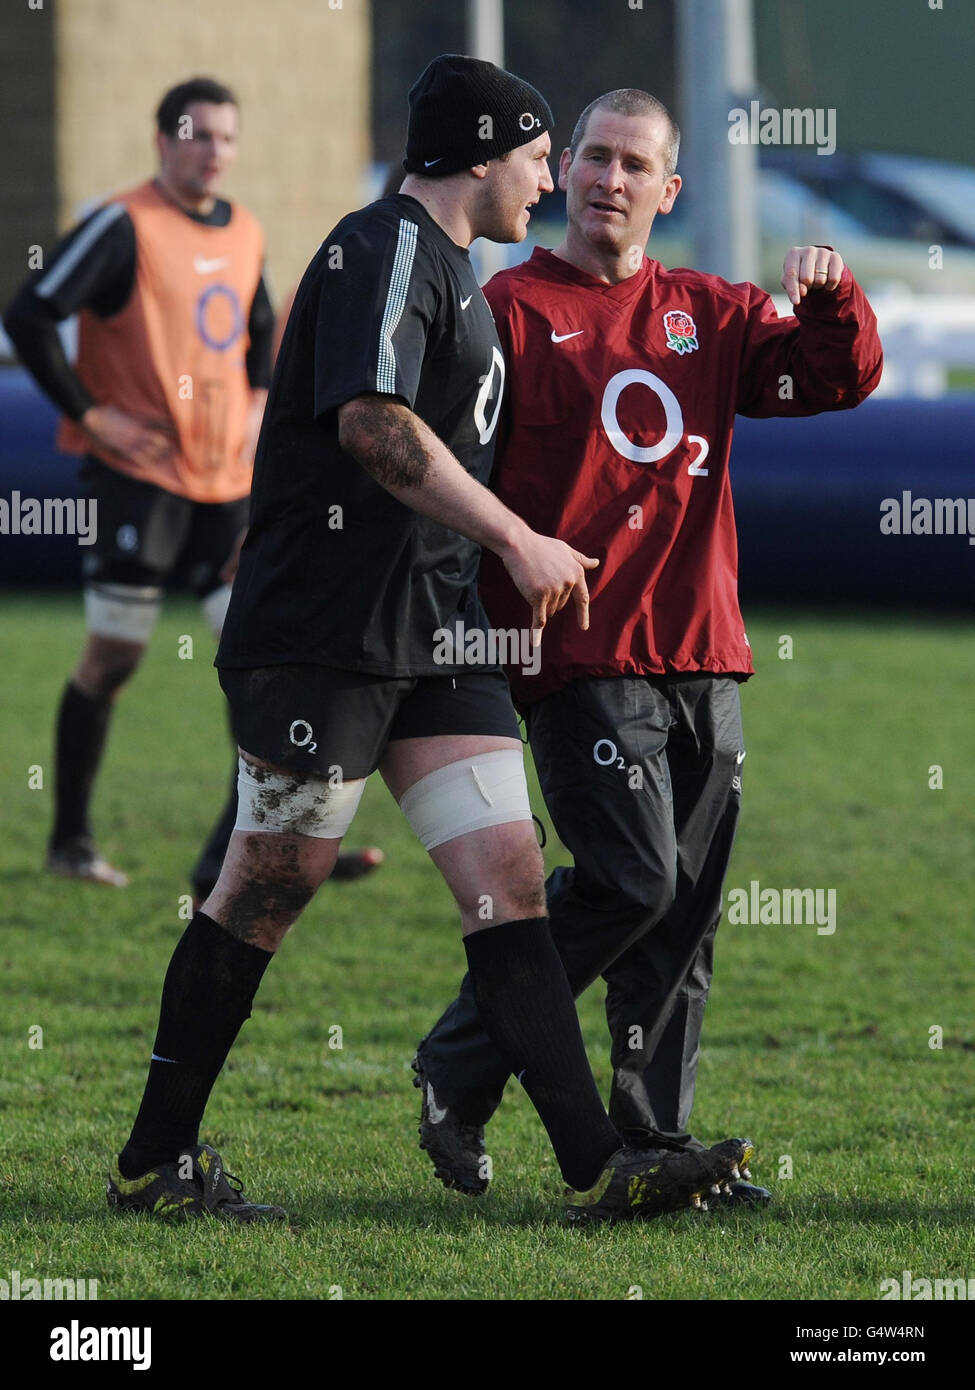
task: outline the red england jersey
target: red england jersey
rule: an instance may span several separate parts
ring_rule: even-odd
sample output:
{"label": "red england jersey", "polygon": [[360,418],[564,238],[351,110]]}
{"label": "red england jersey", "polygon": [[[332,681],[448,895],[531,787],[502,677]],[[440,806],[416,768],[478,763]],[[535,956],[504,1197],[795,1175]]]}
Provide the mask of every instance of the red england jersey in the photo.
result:
{"label": "red england jersey", "polygon": [[[847,267],[836,291],[811,290],[790,317],[780,318],[769,295],[757,287],[686,269],[669,270],[645,257],[638,273],[612,286],[540,248],[527,263],[496,275],[485,288],[509,368],[492,487],[506,504],[538,532],[558,537],[601,563],[587,575],[591,599],[589,631],[581,631],[571,603],[545,625],[538,674],[508,669],[515,699],[527,706],[577,678],[693,672],[751,674],[753,667],[737,599],[737,542],[728,465],[735,416],[799,416],[856,406],[881,379],[882,355],[873,312]],[[532,614],[494,554],[483,553],[481,593],[494,627],[529,628]]]}

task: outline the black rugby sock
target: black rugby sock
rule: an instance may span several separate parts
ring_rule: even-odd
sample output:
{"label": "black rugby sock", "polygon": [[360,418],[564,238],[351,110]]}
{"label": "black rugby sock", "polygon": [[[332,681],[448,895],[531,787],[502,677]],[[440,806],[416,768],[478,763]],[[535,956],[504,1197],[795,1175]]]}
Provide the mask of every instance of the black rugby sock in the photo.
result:
{"label": "black rugby sock", "polygon": [[155,1165],[172,1161],[198,1144],[199,1128],[212,1087],[243,1024],[250,1015],[252,1003],[272,953],[240,941],[201,912],[196,913],[174,951],[164,983],[159,1023],[143,1100],[128,1142],[118,1159],[122,1177],[136,1178]]}
{"label": "black rugby sock", "polygon": [[531,1099],[549,1135],[564,1178],[571,1187],[584,1191],[592,1186],[610,1155],[623,1144],[606,1113],[589,1066],[570,989],[545,917],[508,922],[478,931],[464,938],[473,989],[484,1028]]}
{"label": "black rugby sock", "polygon": [[59,710],[56,728],[55,820],[51,840],[52,847],[56,848],[71,839],[90,836],[88,810],[97,771],[101,760],[113,708],[112,699],[92,699],[70,681],[64,691]]}

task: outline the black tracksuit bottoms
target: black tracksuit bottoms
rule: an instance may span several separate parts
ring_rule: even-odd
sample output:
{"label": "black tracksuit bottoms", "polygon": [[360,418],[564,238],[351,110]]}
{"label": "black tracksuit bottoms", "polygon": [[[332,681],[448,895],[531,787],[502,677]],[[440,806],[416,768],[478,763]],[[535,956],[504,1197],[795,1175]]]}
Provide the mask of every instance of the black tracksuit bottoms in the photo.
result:
{"label": "black tracksuit bottoms", "polygon": [[[697,1143],[689,1134],[704,1011],[712,978],[714,937],[721,913],[723,882],[731,854],[740,807],[743,747],[738,680],[730,676],[691,675],[668,677],[620,677],[578,680],[531,707],[525,720],[542,792],[557,833],[573,856],[574,866],[556,868],[545,885],[552,933],[575,997],[602,975],[607,985],[606,1010],[612,1044],[613,1079],[609,1118],[628,1140],[674,1148]],[[467,976],[458,995],[420,1046],[422,1064],[441,1104],[452,1105],[467,1124],[485,1123],[500,1103],[509,1073],[481,1026]]]}

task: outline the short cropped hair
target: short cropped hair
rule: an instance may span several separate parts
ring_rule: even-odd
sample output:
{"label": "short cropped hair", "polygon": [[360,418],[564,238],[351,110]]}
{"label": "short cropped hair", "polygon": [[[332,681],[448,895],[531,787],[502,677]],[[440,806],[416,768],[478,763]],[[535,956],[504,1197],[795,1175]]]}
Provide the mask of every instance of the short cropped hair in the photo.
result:
{"label": "short cropped hair", "polygon": [[569,146],[573,159],[585,136],[589,118],[595,110],[605,110],[627,116],[653,116],[663,118],[668,124],[669,132],[665,155],[665,175],[670,178],[676,171],[680,140],[680,130],[672,115],[663,103],[644,90],[627,88],[615,90],[598,97],[584,109],[577,121],[571,137]]}
{"label": "short cropped hair", "polygon": [[174,137],[178,132],[180,118],[185,114],[188,106],[193,103],[225,104],[238,105],[237,98],[230,88],[210,78],[197,77],[181,83],[167,91],[160,102],[156,112],[156,124],[159,132]]}

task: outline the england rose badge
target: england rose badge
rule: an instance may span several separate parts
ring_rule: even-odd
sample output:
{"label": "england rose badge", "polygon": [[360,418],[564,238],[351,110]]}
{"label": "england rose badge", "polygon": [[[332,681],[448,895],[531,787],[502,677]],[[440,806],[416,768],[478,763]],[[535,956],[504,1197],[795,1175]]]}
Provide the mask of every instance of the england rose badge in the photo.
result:
{"label": "england rose badge", "polygon": [[684,311],[674,310],[666,313],[662,318],[667,334],[667,346],[681,355],[697,350],[699,346],[696,326],[692,317]]}

